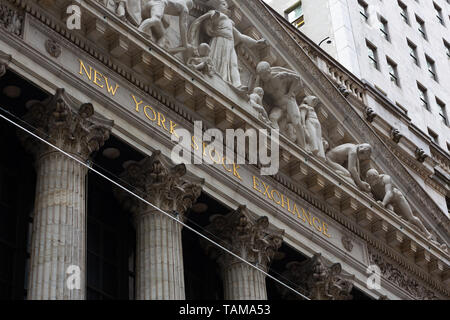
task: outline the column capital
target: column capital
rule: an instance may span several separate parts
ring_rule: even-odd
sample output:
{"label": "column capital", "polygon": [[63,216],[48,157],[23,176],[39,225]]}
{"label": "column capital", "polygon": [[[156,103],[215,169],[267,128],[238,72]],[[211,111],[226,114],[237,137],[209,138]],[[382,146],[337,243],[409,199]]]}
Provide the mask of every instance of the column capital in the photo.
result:
{"label": "column capital", "polygon": [[[199,179],[188,174],[185,164],[174,165],[162,156],[161,151],[155,151],[151,156],[146,158],[139,162],[134,161],[130,161],[124,164],[125,170],[120,177],[125,181],[140,195],[148,201],[159,208],[167,212],[175,212],[182,215],[196,202],[201,193],[204,182],[204,179]],[[149,211],[147,205],[125,192],[120,190],[116,190],[116,195],[125,208],[135,214],[141,214]]]}
{"label": "column capital", "polygon": [[0,51],[0,78],[4,76],[6,74],[7,68],[12,59],[12,56],[3,52],[4,51]]}
{"label": "column capital", "polygon": [[[314,300],[349,300],[353,298],[350,293],[353,287],[354,276],[350,275],[345,275],[342,271],[342,267],[340,263],[330,264],[318,253],[312,257],[302,262],[291,262],[287,264],[287,271],[282,275],[297,285],[297,290]],[[291,293],[284,288],[280,288],[283,294],[289,295]]]}
{"label": "column capital", "polygon": [[[31,130],[38,135],[65,151],[85,160],[94,152],[100,149],[109,137],[114,122],[105,119],[95,114],[92,104],[88,103],[80,105],[75,102],[71,97],[67,95],[64,89],[57,89],[55,95],[44,101],[31,104],[24,120],[33,127]],[[36,155],[41,155],[53,150],[48,146],[38,142],[29,135],[25,133],[20,133],[20,137],[25,147]]]}
{"label": "column capital", "polygon": [[[256,265],[261,268],[267,269],[272,259],[282,256],[277,252],[283,241],[284,231],[273,226],[269,222],[268,217],[259,217],[249,212],[246,206],[242,206],[226,215],[215,215],[210,218],[211,223],[206,229],[218,238],[220,244],[249,262]],[[240,261],[222,250],[206,241],[203,244],[207,251],[213,258],[217,258],[219,263],[224,267]]]}

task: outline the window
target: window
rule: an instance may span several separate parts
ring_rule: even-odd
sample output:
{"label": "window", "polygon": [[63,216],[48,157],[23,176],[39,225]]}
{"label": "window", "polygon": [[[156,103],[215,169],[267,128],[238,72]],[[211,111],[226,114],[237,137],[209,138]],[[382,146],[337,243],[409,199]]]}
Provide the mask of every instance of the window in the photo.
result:
{"label": "window", "polygon": [[293,24],[296,28],[299,28],[304,25],[305,22],[304,17],[301,0],[295,4],[285,11],[285,15],[289,22],[289,23]]}
{"label": "window", "polygon": [[400,8],[400,14],[405,23],[409,24],[409,20],[408,15],[407,6],[400,1],[398,1],[398,4]]}
{"label": "window", "polygon": [[443,40],[446,54],[449,59],[450,59],[450,44],[445,40]]}
{"label": "window", "polygon": [[380,25],[380,30],[382,34],[383,37],[388,41],[390,41],[389,38],[388,24],[387,20],[382,17],[379,17]]}
{"label": "window", "polygon": [[368,42],[366,42],[366,43],[368,50],[368,54],[369,62],[374,68],[378,70],[379,69],[378,64],[377,51],[376,47],[371,44]]}
{"label": "window", "polygon": [[89,174],[88,183],[89,196],[87,202],[87,272],[86,276],[87,292],[87,300],[129,300],[134,300],[135,258],[135,243],[136,235],[129,216],[121,207],[112,192],[111,188],[95,175]]}
{"label": "window", "polygon": [[26,299],[27,295],[29,255],[28,249],[31,247],[31,232],[32,222],[33,203],[35,187],[35,175],[32,165],[32,159],[24,152],[14,147],[20,143],[16,136],[14,128],[3,123],[0,127],[0,147],[4,150],[13,150],[9,156],[0,158],[0,301]]}
{"label": "window", "polygon": [[399,86],[398,74],[397,69],[397,64],[391,60],[392,59],[387,58],[387,64],[390,78],[391,82],[392,82],[398,86]]}
{"label": "window", "polygon": [[437,144],[439,143],[439,138],[437,134],[430,129],[428,127],[428,132],[433,142]]}
{"label": "window", "polygon": [[433,3],[436,13],[436,17],[438,21],[441,25],[445,25],[444,22],[443,16],[442,14],[442,10],[437,4]]}
{"label": "window", "polygon": [[360,0],[358,2],[360,13],[364,20],[367,21],[368,19],[368,7],[367,3],[364,2]]}
{"label": "window", "polygon": [[427,56],[426,55],[426,59],[428,71],[430,76],[433,80],[437,81],[437,77],[436,73],[435,64],[434,60]]}
{"label": "window", "polygon": [[419,97],[421,105],[428,110],[429,110],[429,106],[427,93],[427,89],[418,83],[417,86],[418,84]]}
{"label": "window", "polygon": [[412,58],[414,65],[415,63],[418,67],[419,65],[419,61],[417,57],[417,46],[408,40],[407,39],[407,43],[410,51],[410,57]]}
{"label": "window", "polygon": [[425,29],[425,24],[423,20],[417,16],[416,15],[416,20],[418,24],[418,30],[421,34],[423,38],[427,40],[426,30]]}
{"label": "window", "polygon": [[447,114],[446,110],[446,106],[442,101],[437,98],[436,97],[436,102],[439,108],[439,115],[442,122],[447,126],[449,125],[448,117]]}

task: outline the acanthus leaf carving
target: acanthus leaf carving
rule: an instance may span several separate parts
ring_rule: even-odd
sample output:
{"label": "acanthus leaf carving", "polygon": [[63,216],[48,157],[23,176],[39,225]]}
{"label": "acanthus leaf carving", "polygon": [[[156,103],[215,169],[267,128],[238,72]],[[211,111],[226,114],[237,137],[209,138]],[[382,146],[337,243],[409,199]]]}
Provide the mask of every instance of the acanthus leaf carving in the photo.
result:
{"label": "acanthus leaf carving", "polygon": [[[354,276],[343,274],[341,265],[340,263],[328,264],[319,252],[312,257],[302,262],[290,262],[287,266],[287,271],[283,273],[283,277],[287,279],[292,283],[296,284],[295,289],[313,300],[352,300],[351,292],[353,288]],[[299,299],[297,295],[293,296],[290,291],[283,287],[279,287],[281,294],[288,299]]]}
{"label": "acanthus leaf carving", "polygon": [[12,8],[6,4],[0,2],[0,26],[4,28],[8,32],[17,36],[21,36],[22,34],[23,25],[24,17],[23,13],[22,13],[17,10]]}
{"label": "acanthus leaf carving", "polygon": [[[204,180],[188,176],[185,164],[174,165],[164,158],[160,151],[156,151],[150,156],[139,162],[131,161],[124,164],[125,170],[121,177],[125,181],[133,187],[133,191],[158,208],[173,214],[180,214],[182,219],[185,213],[194,204],[201,193]],[[135,214],[139,214],[146,211],[148,205],[124,191],[116,189],[116,195],[125,208]]]}
{"label": "acanthus leaf carving", "polygon": [[407,292],[411,295],[418,300],[439,300],[440,298],[431,290],[427,288],[422,284],[421,284],[407,273],[397,267],[386,259],[380,254],[369,248],[369,259],[371,264],[377,265],[380,269],[381,275],[387,280],[393,283]]}

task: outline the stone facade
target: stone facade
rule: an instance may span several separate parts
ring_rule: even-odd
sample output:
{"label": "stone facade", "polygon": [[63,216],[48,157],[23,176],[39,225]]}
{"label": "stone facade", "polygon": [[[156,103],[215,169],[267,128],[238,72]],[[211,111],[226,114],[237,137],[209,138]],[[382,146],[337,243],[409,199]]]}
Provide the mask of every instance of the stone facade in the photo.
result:
{"label": "stone facade", "polygon": [[[448,298],[448,218],[396,155],[402,151],[397,148],[405,139],[399,131],[389,130],[392,146],[370,125],[378,119],[376,111],[360,113],[360,92],[335,85],[314,58],[320,53],[274,17],[261,1],[184,1],[149,2],[153,16],[136,2],[91,0],[79,4],[85,28],[76,32],[68,31],[60,17],[61,7],[53,1],[30,1],[16,7],[17,2],[3,1],[9,17],[16,17],[5,22],[6,32],[0,34],[0,75],[17,74],[33,82],[43,91],[52,92],[48,100],[27,102],[23,118],[30,131],[51,144],[37,143],[35,138],[19,129],[18,134],[24,148],[34,155],[37,178],[34,208],[28,293],[28,299],[85,299],[89,265],[86,235],[91,232],[87,226],[87,172],[101,165],[93,160],[99,151],[108,159],[120,158],[121,174],[113,177],[117,184],[108,186],[122,210],[130,215],[135,233],[135,290],[135,298],[141,300],[186,300],[185,260],[192,253],[184,251],[183,228],[193,221],[188,217],[199,208],[196,203],[202,195],[228,208],[228,214],[209,212],[209,222],[199,231],[223,248],[202,237],[200,243],[203,253],[218,266],[225,299],[263,300],[269,298],[267,281],[276,263],[285,259],[286,245],[307,259],[287,262],[282,277],[310,300],[350,300],[355,289],[373,298],[405,299]],[[230,164],[210,151],[211,164],[189,165],[172,163],[175,129],[193,130],[195,120],[202,120],[207,128],[230,129],[279,129],[280,171],[274,175],[262,176],[257,165]],[[141,160],[122,159],[120,153],[103,150],[113,137],[145,157]],[[382,287],[376,291],[366,287],[367,267],[373,264],[381,266]],[[79,265],[81,279],[79,289],[70,289],[67,283],[67,269]],[[193,137],[191,148],[201,150],[208,157],[207,146]],[[295,298],[282,285],[278,293],[286,299]],[[397,277],[400,266],[405,278]],[[99,13],[108,19],[108,25],[99,17]],[[170,10],[176,2],[178,10]]]}

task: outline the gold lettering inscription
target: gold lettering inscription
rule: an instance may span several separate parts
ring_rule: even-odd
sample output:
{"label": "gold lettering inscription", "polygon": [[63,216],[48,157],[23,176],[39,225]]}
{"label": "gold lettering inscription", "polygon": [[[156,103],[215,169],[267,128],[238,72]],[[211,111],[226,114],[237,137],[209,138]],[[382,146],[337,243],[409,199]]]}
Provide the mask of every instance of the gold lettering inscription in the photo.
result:
{"label": "gold lettering inscription", "polygon": [[253,176],[253,188],[256,190],[260,193],[262,193],[261,189],[259,189],[259,179],[255,176]]}
{"label": "gold lettering inscription", "polygon": [[233,164],[233,175],[239,179],[240,180],[242,180],[241,176],[239,174],[238,169],[240,169],[240,166],[234,163]]}
{"label": "gold lettering inscription", "polygon": [[[117,84],[113,84],[106,75],[104,75],[96,69],[86,64],[79,58],[80,67],[79,71],[79,75],[85,77],[94,84],[98,87],[102,89],[106,89],[107,93],[111,95],[111,96],[115,96],[120,86]],[[139,104],[134,97],[136,105],[136,111],[139,112]]]}
{"label": "gold lettering inscription", "polygon": [[[151,121],[156,121],[157,115],[156,117],[156,113],[152,107],[148,105],[147,104],[144,108],[144,113],[147,118]],[[150,109],[153,114],[153,118],[149,116],[148,112],[147,114],[147,109]]]}
{"label": "gold lettering inscription", "polygon": [[143,105],[143,103],[142,99],[140,102],[137,102],[136,98],[133,94],[132,97],[136,105],[136,112],[140,112],[139,107],[142,103]]}
{"label": "gold lettering inscription", "polygon": [[232,172],[232,169],[227,167],[227,165],[226,167],[227,159],[228,158],[224,157],[222,159],[222,165],[225,170],[230,173]]}
{"label": "gold lettering inscription", "polygon": [[87,71],[86,67],[81,59],[80,61],[79,59],[80,65],[80,70],[79,74],[82,75],[83,75],[83,69],[84,71],[84,72],[90,81],[91,79],[92,81],[92,69],[93,71],[92,67],[89,66],[89,74]]}
{"label": "gold lettering inscription", "polygon": [[[290,200],[288,197],[256,177],[257,176],[253,176],[253,188],[264,197],[272,201],[281,208],[294,215],[296,219],[301,220],[303,223],[308,224],[315,230],[321,233],[328,238],[332,237],[329,233],[329,228],[328,224],[322,221],[317,217],[308,212],[303,208],[299,208],[295,202]],[[142,111],[147,119],[172,135],[178,136],[175,132],[178,125],[171,120],[167,119],[164,114],[156,110],[151,105],[146,105],[141,109],[144,104],[144,102],[133,95],[131,95],[134,104],[135,112],[140,113]],[[113,84],[106,75],[104,75],[94,68],[86,64],[79,58],[80,67],[79,75],[86,78],[100,88],[105,90],[110,95],[115,96],[120,88],[119,84]],[[207,144],[198,140],[196,136],[192,136],[191,149],[198,151],[202,143],[204,157],[209,156],[215,163],[221,165],[225,171],[242,181],[242,177],[239,173],[240,166],[234,163],[232,165],[227,165],[227,158],[214,151],[214,157],[212,149],[207,156],[206,150]]]}
{"label": "gold lettering inscription", "polygon": [[93,83],[100,87],[101,88],[105,88],[103,87],[105,86],[97,81],[102,81],[102,77],[103,79],[104,77],[101,73],[94,69],[94,78]]}

